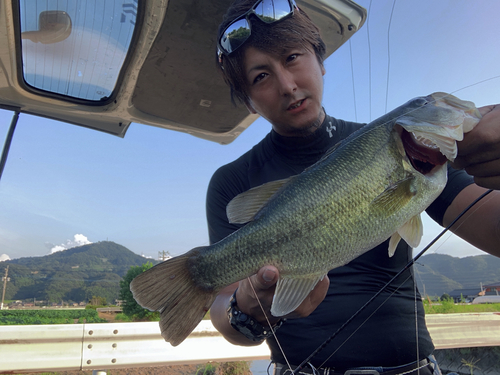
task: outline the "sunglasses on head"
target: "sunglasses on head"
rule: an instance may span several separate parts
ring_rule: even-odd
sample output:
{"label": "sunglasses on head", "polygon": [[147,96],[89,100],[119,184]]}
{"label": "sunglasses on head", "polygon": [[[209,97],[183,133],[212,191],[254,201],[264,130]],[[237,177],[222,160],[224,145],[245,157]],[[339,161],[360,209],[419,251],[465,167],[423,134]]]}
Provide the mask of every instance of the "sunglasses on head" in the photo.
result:
{"label": "sunglasses on head", "polygon": [[231,22],[223,32],[218,41],[218,49],[219,63],[222,64],[222,54],[228,55],[235,51],[247,41],[251,34],[251,24],[248,17],[253,14],[263,22],[270,24],[284,19],[294,13],[294,10],[298,8],[294,0],[258,0],[248,11]]}

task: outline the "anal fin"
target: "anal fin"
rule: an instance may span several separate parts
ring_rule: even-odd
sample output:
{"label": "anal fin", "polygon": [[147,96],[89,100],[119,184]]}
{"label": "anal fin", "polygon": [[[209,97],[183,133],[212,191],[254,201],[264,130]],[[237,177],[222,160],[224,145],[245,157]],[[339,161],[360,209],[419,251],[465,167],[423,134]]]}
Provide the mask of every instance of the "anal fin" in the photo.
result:
{"label": "anal fin", "polygon": [[314,275],[306,278],[304,277],[300,278],[296,277],[293,278],[289,277],[281,277],[278,281],[271,309],[271,314],[276,317],[283,316],[295,310],[304,300],[319,281],[323,279],[324,275],[318,276]]}

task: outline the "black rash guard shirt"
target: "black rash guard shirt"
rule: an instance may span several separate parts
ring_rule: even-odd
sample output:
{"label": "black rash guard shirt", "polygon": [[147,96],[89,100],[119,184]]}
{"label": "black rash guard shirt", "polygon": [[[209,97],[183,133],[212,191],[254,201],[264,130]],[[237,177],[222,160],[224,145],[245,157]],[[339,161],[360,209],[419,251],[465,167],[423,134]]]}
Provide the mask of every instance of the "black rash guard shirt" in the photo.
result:
{"label": "black rash guard shirt", "polygon": [[[416,291],[412,268],[401,276],[310,362],[315,366],[329,367],[340,370],[364,366],[397,366],[413,362],[418,358],[424,358],[431,354],[434,348],[425,324],[424,312],[420,294]],[[327,115],[320,128],[311,135],[303,138],[284,137],[272,131],[259,143],[235,161],[219,168],[212,177],[207,194],[207,217],[210,243],[217,242],[242,226],[229,223],[226,214],[226,206],[236,195],[267,182],[285,178],[301,173],[304,169],[317,162],[328,149],[364,125],[336,119]],[[412,250],[404,241],[400,241],[394,257],[388,258],[388,240],[346,265],[329,271],[330,285],[326,298],[308,318],[287,320],[277,332],[278,340],[291,364],[298,365],[305,359],[411,260]],[[473,182],[466,173],[449,168],[449,181],[444,191],[428,209],[429,214],[440,224],[447,207],[462,189]],[[286,363],[275,339],[271,337],[267,341],[271,351],[272,362]]]}

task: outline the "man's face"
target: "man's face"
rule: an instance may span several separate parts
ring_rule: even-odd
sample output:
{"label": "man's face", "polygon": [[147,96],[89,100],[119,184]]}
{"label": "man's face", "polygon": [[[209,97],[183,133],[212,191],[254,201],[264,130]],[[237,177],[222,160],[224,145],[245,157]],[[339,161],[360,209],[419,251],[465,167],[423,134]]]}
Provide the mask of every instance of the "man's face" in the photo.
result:
{"label": "man's face", "polygon": [[269,54],[250,46],[244,53],[244,70],[249,89],[248,90],[250,101],[247,106],[250,112],[259,114],[270,122],[277,133],[284,136],[302,136],[307,135],[315,131],[323,121],[325,115],[322,109],[323,79],[325,72],[324,68],[318,61],[315,54],[309,50],[301,47],[290,50],[283,57]]}

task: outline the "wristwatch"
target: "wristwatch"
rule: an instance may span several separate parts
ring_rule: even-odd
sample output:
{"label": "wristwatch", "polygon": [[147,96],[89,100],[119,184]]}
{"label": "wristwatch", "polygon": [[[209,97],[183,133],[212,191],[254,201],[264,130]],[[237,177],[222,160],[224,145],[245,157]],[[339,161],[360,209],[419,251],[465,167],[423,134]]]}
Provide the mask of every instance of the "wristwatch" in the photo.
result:
{"label": "wristwatch", "polygon": [[273,334],[283,323],[287,319],[281,319],[278,323],[271,327],[265,327],[258,322],[253,318],[239,310],[236,301],[236,289],[231,298],[227,311],[230,324],[233,328],[241,333],[250,340],[257,342],[261,341],[273,335]]}

